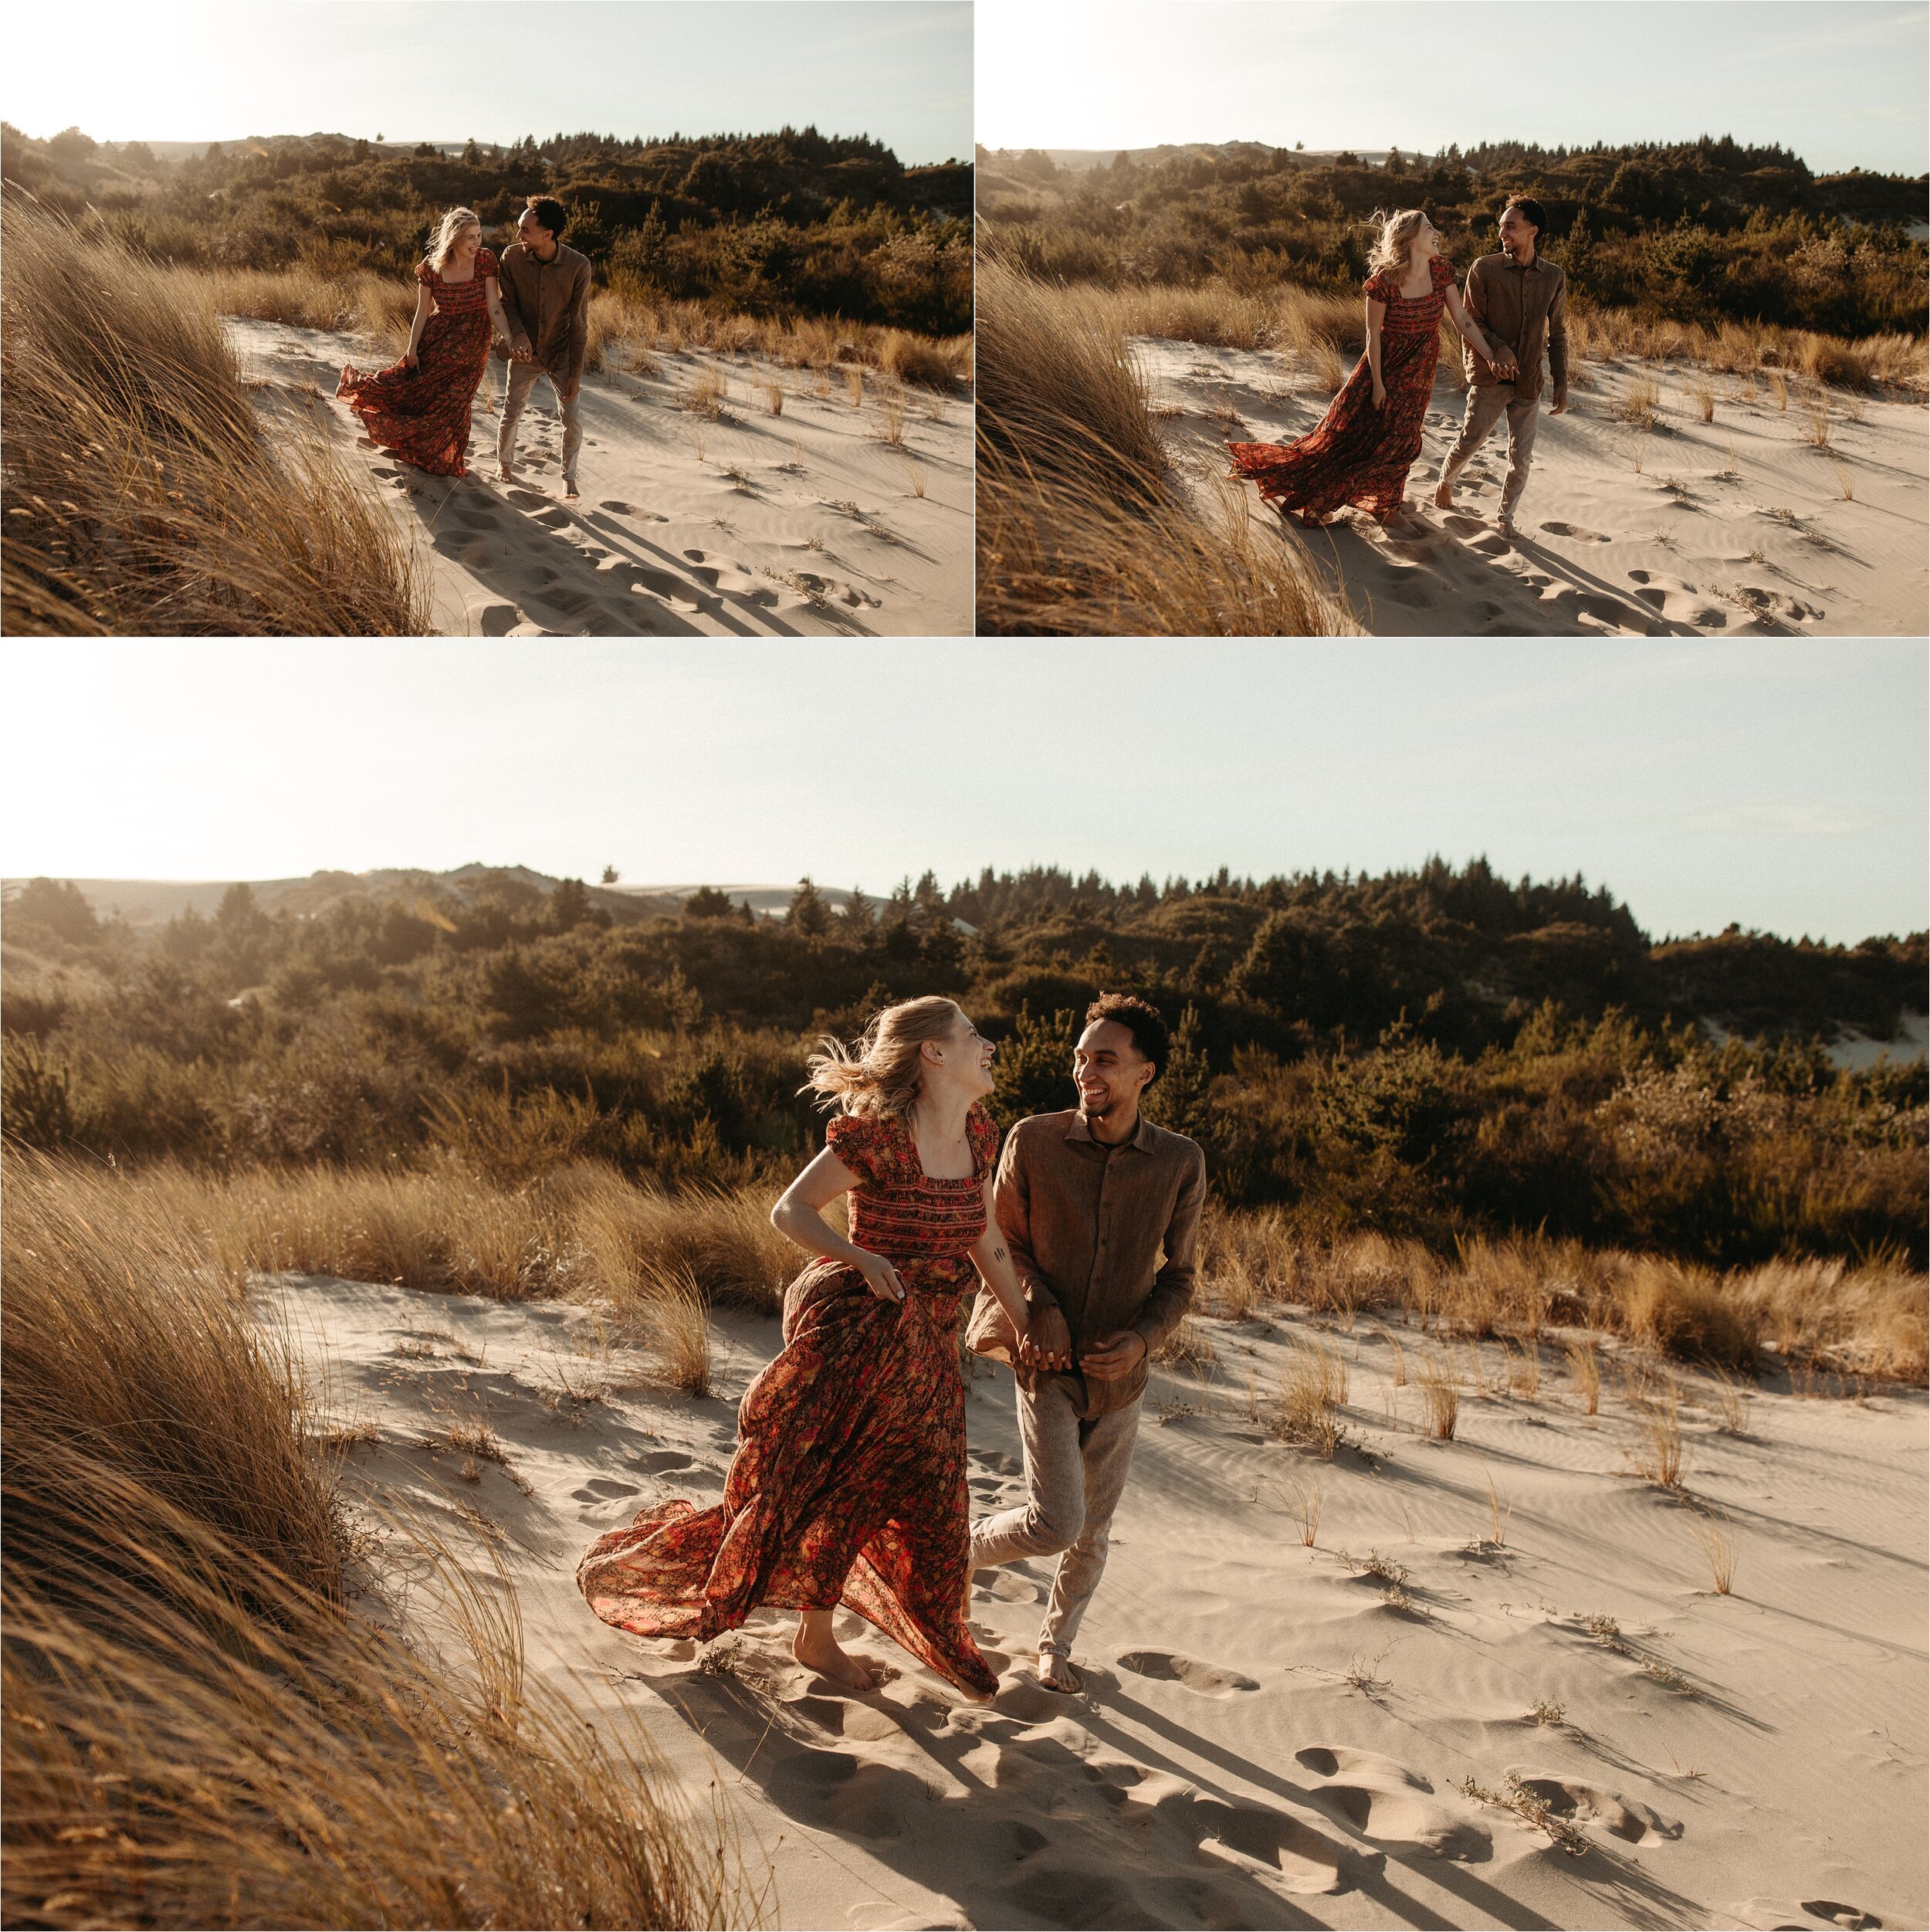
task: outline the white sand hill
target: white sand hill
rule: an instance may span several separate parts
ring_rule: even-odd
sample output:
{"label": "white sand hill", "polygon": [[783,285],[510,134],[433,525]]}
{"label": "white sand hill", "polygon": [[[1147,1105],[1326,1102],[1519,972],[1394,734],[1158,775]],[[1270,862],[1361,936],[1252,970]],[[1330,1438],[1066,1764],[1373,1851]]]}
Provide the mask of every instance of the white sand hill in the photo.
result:
{"label": "white sand hill", "polygon": [[[845,1696],[790,1659],[790,1617],[770,1612],[710,1647],[628,1638],[592,1618],[572,1581],[586,1542],[665,1495],[715,1500],[733,1447],[735,1400],[778,1344],[774,1322],[730,1319],[715,1326],[717,1394],[697,1400],[653,1385],[642,1354],[604,1344],[590,1313],[288,1276],[264,1288],[329,1376],[330,1408],[375,1432],[351,1456],[351,1481],[372,1499],[415,1498],[487,1571],[476,1535],[496,1539],[518,1596],[532,1674],[564,1687],[590,1722],[619,1704],[637,1713],[696,1798],[720,1793],[750,1867],[770,1876],[771,1921],[790,1927],[1920,1927],[1925,1924],[1925,1398],[1885,1390],[1864,1402],[1796,1399],[1782,1378],[1749,1398],[1743,1433],[1719,1433],[1712,1385],[1682,1373],[1688,1494],[1735,1538],[1734,1593],[1715,1595],[1689,1504],[1630,1473],[1640,1433],[1608,1351],[1600,1415],[1588,1418],[1563,1374],[1510,1395],[1491,1350],[1451,1443],[1417,1434],[1419,1391],[1393,1372],[1422,1359],[1417,1333],[1371,1324],[1319,1336],[1348,1366],[1348,1445],[1330,1465],[1271,1439],[1248,1413],[1249,1377],[1264,1405],[1299,1320],[1202,1321],[1219,1357],[1214,1382],[1157,1373],[1108,1573],[1079,1643],[1085,1694],[1055,1696],[1031,1672],[1044,1566],[980,1573],[974,1625],[1003,1682],[994,1705],[973,1707],[853,1617],[840,1623],[882,1680],[872,1695]],[[971,1493],[981,1510],[1017,1494],[1020,1466],[1010,1381],[1002,1371],[971,1386]],[[425,1439],[484,1415],[510,1463],[476,1463]],[[1313,1547],[1302,1547],[1298,1499],[1316,1487],[1322,1505]]]}
{"label": "white sand hill", "polygon": [[[1300,548],[1340,585],[1369,632],[1376,635],[1917,636],[1930,626],[1930,447],[1923,405],[1898,401],[1830,402],[1827,448],[1811,443],[1806,385],[1792,382],[1781,409],[1766,378],[1750,399],[1735,378],[1713,375],[1714,419],[1705,424],[1690,390],[1698,372],[1624,358],[1583,365],[1564,417],[1550,415],[1545,396],[1533,462],[1512,543],[1493,528],[1507,466],[1505,423],[1498,425],[1456,482],[1456,508],[1443,513],[1431,501],[1442,459],[1460,433],[1464,396],[1444,364],[1437,379],[1421,454],[1408,480],[1416,534],[1397,536],[1349,511],[1322,531],[1287,527],[1244,484],[1249,515]],[[1318,423],[1332,398],[1290,355],[1137,339],[1163,435],[1200,471],[1224,473],[1224,440],[1289,442]],[[1637,385],[1652,380],[1661,389],[1653,429],[1644,432],[1616,413]]]}
{"label": "white sand hill", "polygon": [[[390,494],[434,560],[436,632],[449,636],[916,636],[966,634],[972,613],[972,439],[970,397],[905,386],[899,443],[886,441],[892,387],[868,369],[856,405],[849,381],[696,350],[659,354],[655,376],[607,371],[584,378],[579,501],[562,501],[561,424],[547,382],[538,383],[519,423],[516,482],[506,487],[493,481],[502,365],[493,358],[476,398],[467,479],[428,476],[374,451],[334,389],[344,362],[381,367],[388,354],[351,337],[236,318],[229,324],[252,379],[320,390],[342,449],[374,489]],[[706,375],[726,385],[718,419],[692,413],[682,402]],[[782,415],[768,414],[767,385],[782,389]]]}

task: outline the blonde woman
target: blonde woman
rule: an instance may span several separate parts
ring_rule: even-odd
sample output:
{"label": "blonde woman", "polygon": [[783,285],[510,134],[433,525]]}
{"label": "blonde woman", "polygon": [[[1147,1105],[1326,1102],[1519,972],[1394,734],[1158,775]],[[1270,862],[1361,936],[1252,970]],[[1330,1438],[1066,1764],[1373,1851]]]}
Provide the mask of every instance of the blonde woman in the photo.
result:
{"label": "blonde woman", "polygon": [[[970,1551],[963,1396],[956,1343],[963,1299],[983,1279],[1013,1320],[1026,1366],[1047,1364],[1034,1348],[1028,1307],[990,1204],[998,1132],[984,1106],[994,1049],[950,999],[928,997],[889,1007],[851,1052],[832,1040],[809,1062],[811,1090],[839,1112],[827,1124],[827,1143],[772,1210],[774,1225],[817,1259],[791,1284],[784,1301],[783,1350],[748,1388],[739,1410],[739,1442],[720,1504],[700,1511],[681,1498],[645,1509],[630,1527],[598,1538],[579,1564],[578,1584],[600,1618],[642,1635],[709,1639],[738,1625],[761,1603],[798,1609],[794,1655],[808,1667],[853,1692],[874,1687],[865,1665],[839,1647],[831,1627],[838,1605],[855,1611],[974,1700],[992,1696],[997,1683],[963,1620]],[[848,1239],[824,1219],[824,1209],[848,1194]]]}
{"label": "blonde woman", "polygon": [[351,364],[344,370],[337,392],[361,420],[374,442],[399,459],[434,474],[465,476],[472,403],[486,364],[493,330],[507,340],[510,328],[499,298],[497,258],[483,245],[481,219],[471,208],[458,207],[445,215],[435,242],[415,271],[418,291],[407,348],[401,361],[381,371],[364,375]]}
{"label": "blonde woman", "polygon": [[1498,354],[1463,307],[1453,266],[1439,253],[1441,238],[1423,210],[1412,209],[1383,217],[1365,288],[1366,346],[1361,360],[1316,427],[1291,444],[1235,443],[1228,448],[1236,476],[1253,480],[1280,514],[1315,527],[1345,505],[1355,504],[1386,524],[1404,511],[1407,477],[1422,447],[1424,419],[1431,395],[1438,355],[1439,323],[1444,308],[1476,354],[1492,361]]}

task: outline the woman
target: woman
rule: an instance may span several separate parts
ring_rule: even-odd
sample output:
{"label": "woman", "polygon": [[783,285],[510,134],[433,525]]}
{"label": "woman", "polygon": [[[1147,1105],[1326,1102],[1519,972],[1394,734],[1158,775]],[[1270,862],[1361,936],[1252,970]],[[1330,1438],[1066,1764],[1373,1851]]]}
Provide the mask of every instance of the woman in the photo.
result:
{"label": "woman", "polygon": [[473,398],[486,367],[493,330],[506,341],[510,333],[499,298],[496,257],[483,246],[481,221],[473,210],[459,207],[445,215],[436,242],[415,272],[418,289],[408,347],[401,360],[388,368],[365,375],[351,364],[344,369],[337,389],[379,446],[413,466],[439,475],[465,476]]}
{"label": "woman", "polygon": [[1464,310],[1452,266],[1438,254],[1440,237],[1424,212],[1417,208],[1387,216],[1370,260],[1366,293],[1366,347],[1362,359],[1316,427],[1291,444],[1237,443],[1229,446],[1236,476],[1251,479],[1283,516],[1291,514],[1307,527],[1319,527],[1344,504],[1356,504],[1385,525],[1403,511],[1406,479],[1422,447],[1423,422],[1434,381],[1443,306],[1462,337],[1485,359],[1494,359],[1488,341]]}
{"label": "woman", "polygon": [[[963,1399],[956,1338],[962,1298],[982,1276],[1011,1318],[1032,1361],[1028,1306],[990,1208],[997,1130],[984,1107],[994,1049],[951,1000],[927,997],[892,1006],[876,1018],[853,1056],[835,1041],[809,1062],[811,1088],[844,1110],[827,1124],[827,1144],[773,1209],[773,1223],[818,1259],[792,1282],[784,1301],[783,1350],[750,1385],[740,1407],[739,1442],[720,1505],[700,1510],[681,1498],[654,1506],[591,1546],[577,1574],[590,1606],[604,1621],[643,1635],[709,1639],[742,1623],[760,1603],[799,1609],[794,1652],[800,1663],[855,1692],[873,1688],[870,1674],[835,1640],[831,1620],[841,1601],[974,1699],[990,1699],[997,1684],[963,1620],[970,1557]],[[850,1239],[827,1225],[821,1211],[848,1191]]]}

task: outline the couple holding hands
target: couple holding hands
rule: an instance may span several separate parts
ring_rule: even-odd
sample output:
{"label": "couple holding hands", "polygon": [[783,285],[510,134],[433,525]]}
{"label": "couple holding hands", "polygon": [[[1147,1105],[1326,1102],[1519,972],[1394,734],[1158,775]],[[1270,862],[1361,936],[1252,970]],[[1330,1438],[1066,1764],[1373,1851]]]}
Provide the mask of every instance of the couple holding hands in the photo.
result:
{"label": "couple holding hands", "polygon": [[452,208],[444,216],[436,239],[415,272],[418,293],[407,349],[395,364],[370,374],[346,367],[336,392],[361,419],[372,441],[394,457],[433,474],[466,476],[472,412],[493,338],[507,367],[497,439],[499,482],[513,483],[516,429],[531,389],[540,375],[550,378],[564,424],[562,465],[565,499],[579,497],[576,472],[583,434],[577,407],[587,343],[587,311],[593,275],[588,258],[560,241],[568,212],[551,197],[530,195],[517,223],[517,239],[498,256],[484,245],[482,219],[468,207]]}
{"label": "couple holding hands", "polygon": [[[848,1690],[870,1690],[873,1678],[833,1635],[835,1610],[852,1609],[972,1699],[990,1699],[998,1685],[967,1624],[973,1572],[1028,1558],[1058,1557],[1037,1652],[1040,1682],[1062,1693],[1082,1689],[1071,1648],[1106,1564],[1110,1523],[1129,1469],[1150,1357],[1190,1307],[1206,1173],[1199,1147],[1143,1118],[1139,1103],[1168,1058],[1168,1033],[1156,1009],[1136,997],[1109,994],[1092,1003],[1072,1059],[1078,1107],[1020,1120],[1004,1144],[987,1107],[994,1050],[953,1001],[933,996],[892,1005],[875,1019],[854,1052],[833,1041],[810,1061],[811,1086],[839,1112],[828,1123],[826,1144],[773,1209],[773,1223],[817,1259],[784,1296],[782,1351],[746,1391],[722,1503],[701,1510],[681,1497],[644,1508],[631,1526],[599,1537],[581,1561],[577,1581],[600,1618],[642,1635],[706,1640],[739,1625],[760,1604],[797,1609],[797,1659]],[[1023,1504],[971,1521],[958,1337],[967,1296],[975,1293],[966,1345],[1014,1366],[1027,1492]],[[823,1218],[839,1195],[848,1195],[848,1239]]]}

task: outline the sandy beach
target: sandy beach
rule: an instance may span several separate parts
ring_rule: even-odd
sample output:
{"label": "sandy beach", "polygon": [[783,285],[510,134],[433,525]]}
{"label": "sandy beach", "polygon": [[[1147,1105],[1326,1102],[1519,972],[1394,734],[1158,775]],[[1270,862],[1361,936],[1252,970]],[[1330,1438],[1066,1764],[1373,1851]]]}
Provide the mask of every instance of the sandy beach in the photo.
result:
{"label": "sandy beach", "polygon": [[[1583,364],[1565,417],[1542,412],[1531,473],[1511,542],[1493,528],[1507,466],[1505,425],[1498,425],[1457,482],[1455,509],[1441,512],[1431,501],[1442,458],[1459,435],[1464,394],[1448,368],[1437,375],[1421,456],[1409,477],[1414,530],[1397,536],[1349,511],[1323,530],[1287,530],[1248,486],[1249,514],[1322,566],[1372,635],[1586,636],[1918,635],[1930,623],[1930,583],[1922,534],[1930,517],[1930,455],[1922,403],[1830,395],[1826,446],[1811,441],[1814,386],[1790,378],[1780,408],[1769,376],[1752,381],[1624,358]],[[1225,470],[1224,440],[1291,441],[1315,426],[1332,395],[1290,354],[1136,337],[1161,435],[1197,479]],[[1697,389],[1713,389],[1713,420],[1703,422]],[[1637,423],[1647,390],[1649,427]]]}
{"label": "sandy beach", "polygon": [[[1031,1675],[1042,1566],[979,1574],[973,1625],[1003,1681],[994,1706],[973,1707],[852,1617],[840,1625],[883,1680],[871,1696],[844,1696],[791,1661],[789,1616],[769,1613],[709,1648],[628,1638],[591,1618],[572,1580],[587,1541],[665,1495],[715,1500],[732,1449],[736,1400],[779,1344],[774,1321],[727,1315],[713,1322],[713,1394],[676,1394],[583,1307],[496,1303],[308,1276],[276,1276],[257,1291],[265,1317],[284,1316],[350,1433],[350,1493],[377,1507],[408,1499],[488,1573],[487,1540],[517,1595],[531,1673],[564,1688],[587,1719],[620,1705],[637,1713],[692,1798],[720,1799],[773,1922],[786,1926],[1906,1927],[1925,1922],[1925,1398],[1920,1390],[1807,1400],[1779,1372],[1739,1397],[1675,1367],[1685,1462],[1679,1492],[1638,1474],[1647,1435],[1629,1381],[1660,1366],[1604,1344],[1600,1414],[1590,1416],[1549,1333],[1533,1389],[1494,1345],[1444,1344],[1463,1387],[1455,1439],[1426,1436],[1418,1377],[1444,1345],[1363,1311],[1350,1332],[1271,1307],[1243,1320],[1197,1320],[1215,1359],[1205,1374],[1156,1372],[1108,1574],[1079,1642],[1086,1693],[1057,1697]],[[1325,1348],[1346,1374],[1343,1445],[1329,1463],[1266,1427],[1282,1363],[1302,1344]],[[974,1508],[1016,1496],[1021,1467],[1009,1378],[984,1371],[968,1403]],[[506,1461],[476,1460],[450,1443],[451,1424],[487,1420]],[[1717,1595],[1698,1527],[1732,1543],[1732,1591]]]}
{"label": "sandy beach", "polygon": [[[341,453],[372,490],[388,497],[433,560],[436,633],[452,636],[918,636],[965,634],[971,620],[972,449],[970,397],[893,384],[872,369],[795,370],[696,349],[658,353],[648,374],[607,370],[584,377],[580,500],[562,500],[560,422],[547,384],[538,384],[519,425],[518,474],[510,486],[493,480],[503,365],[493,359],[476,399],[468,478],[459,481],[423,474],[374,450],[334,390],[343,363],[383,367],[390,354],[350,337],[236,317],[228,323],[249,380],[290,395],[320,395]],[[709,387],[714,416],[686,406]]]}

